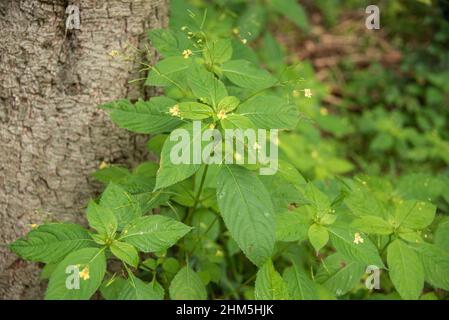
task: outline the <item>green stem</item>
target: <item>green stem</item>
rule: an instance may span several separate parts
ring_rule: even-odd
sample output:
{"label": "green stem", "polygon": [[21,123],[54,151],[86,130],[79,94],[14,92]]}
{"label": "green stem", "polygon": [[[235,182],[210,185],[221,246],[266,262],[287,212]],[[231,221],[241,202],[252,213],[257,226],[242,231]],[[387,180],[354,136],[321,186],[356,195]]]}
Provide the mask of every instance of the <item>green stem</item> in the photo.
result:
{"label": "green stem", "polygon": [[204,184],[208,169],[208,166],[206,165],[204,170],[203,173],[198,191],[195,197],[193,206],[190,209],[187,217],[185,221],[187,225],[191,225],[191,222],[192,216],[197,207],[198,206]]}

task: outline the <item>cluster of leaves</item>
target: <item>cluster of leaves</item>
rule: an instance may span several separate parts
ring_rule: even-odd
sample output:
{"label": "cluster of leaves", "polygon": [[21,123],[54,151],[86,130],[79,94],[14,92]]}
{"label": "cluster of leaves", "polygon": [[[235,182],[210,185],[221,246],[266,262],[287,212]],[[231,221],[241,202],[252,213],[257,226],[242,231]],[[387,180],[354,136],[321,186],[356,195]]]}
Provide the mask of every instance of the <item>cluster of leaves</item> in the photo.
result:
{"label": "cluster of leaves", "polygon": [[[264,31],[260,17],[282,14],[290,18],[299,28],[307,29],[306,20],[289,14],[303,9],[294,1],[272,1],[269,11],[257,1],[248,5],[241,1],[219,1],[207,6],[207,14],[183,1],[172,1],[171,28],[167,30],[151,30],[148,38],[163,58],[149,70],[145,85],[163,87],[165,95],[145,101],[117,100],[102,106],[118,126],[136,133],[151,134],[147,149],[159,159],[159,163],[145,162],[132,171],[116,166],[109,166],[96,172],[93,177],[107,185],[104,192],[87,206],[88,229],[75,224],[55,223],[41,225],[10,245],[11,249],[25,259],[46,264],[41,277],[49,279],[46,299],[90,299],[98,290],[104,299],[219,299],[223,298],[270,299],[445,299],[449,290],[449,178],[421,172],[392,178],[361,174],[351,178],[340,176],[356,168],[344,156],[337,141],[322,136],[320,128],[339,138],[348,135],[347,120],[320,110],[320,97],[328,91],[325,86],[312,80],[307,83],[315,95],[310,99],[303,96],[303,78],[313,77],[313,71],[309,64],[286,65],[283,49],[271,34]],[[201,120],[205,128],[242,128],[281,129],[279,170],[274,176],[256,175],[260,165],[214,164],[173,164],[170,160],[170,152],[175,143],[168,137],[178,127],[193,133],[192,120]],[[381,269],[381,291],[369,290],[364,284],[368,265]],[[69,289],[69,271],[74,265],[79,271],[79,289]],[[248,45],[249,41],[261,48],[259,55]],[[242,10],[243,15],[237,17],[231,9]],[[304,113],[311,117],[298,122]],[[252,147],[242,142],[247,150]]]}

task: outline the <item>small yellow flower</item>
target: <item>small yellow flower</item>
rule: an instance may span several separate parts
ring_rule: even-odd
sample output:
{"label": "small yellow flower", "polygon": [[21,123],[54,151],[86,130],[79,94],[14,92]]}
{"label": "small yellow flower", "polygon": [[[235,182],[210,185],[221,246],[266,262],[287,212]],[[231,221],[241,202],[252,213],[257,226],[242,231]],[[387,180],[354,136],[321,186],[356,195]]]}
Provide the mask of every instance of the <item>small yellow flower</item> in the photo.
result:
{"label": "small yellow flower", "polygon": [[233,28],[232,31],[235,35],[238,35],[240,32],[238,28]]}
{"label": "small yellow flower", "polygon": [[312,94],[311,89],[304,89],[304,93],[305,97],[310,98],[312,97]]}
{"label": "small yellow flower", "polygon": [[104,161],[102,161],[99,166],[100,171],[102,169],[104,169],[108,167],[108,164]]}
{"label": "small yellow flower", "polygon": [[364,243],[364,239],[361,237],[360,233],[356,232],[358,233],[355,233],[354,239],[354,243],[357,244],[359,244]]}
{"label": "small yellow flower", "polygon": [[219,120],[222,120],[226,118],[227,116],[225,111],[223,110],[222,110],[218,112],[217,116]]}
{"label": "small yellow flower", "polygon": [[188,59],[192,54],[192,51],[189,49],[187,49],[183,51],[182,54],[184,58],[184,59]]}
{"label": "small yellow flower", "polygon": [[109,52],[109,55],[112,57],[116,57],[120,54],[119,51],[115,50],[113,50]]}
{"label": "small yellow flower", "polygon": [[180,113],[179,106],[177,105],[174,106],[169,109],[170,116],[171,115],[177,117],[181,116],[180,115]]}
{"label": "small yellow flower", "polygon": [[245,44],[247,43],[247,39],[241,39],[241,41],[244,45]]}
{"label": "small yellow flower", "polygon": [[87,265],[79,274],[80,278],[82,278],[84,280],[88,280],[90,277],[89,272],[89,268]]}
{"label": "small yellow flower", "polygon": [[30,227],[33,229],[35,229],[40,225],[36,224],[30,224]]}
{"label": "small yellow flower", "polygon": [[211,129],[215,129],[215,124],[210,124],[209,127]]}

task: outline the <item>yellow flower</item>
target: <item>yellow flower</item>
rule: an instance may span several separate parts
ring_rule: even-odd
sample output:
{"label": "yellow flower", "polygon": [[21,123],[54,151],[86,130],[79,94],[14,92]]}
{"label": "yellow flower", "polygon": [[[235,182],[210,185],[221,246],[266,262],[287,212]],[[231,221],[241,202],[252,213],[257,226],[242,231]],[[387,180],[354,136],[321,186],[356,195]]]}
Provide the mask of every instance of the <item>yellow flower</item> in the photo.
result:
{"label": "yellow flower", "polygon": [[30,224],[30,226],[33,230],[34,229],[38,227],[38,224]]}
{"label": "yellow flower", "polygon": [[169,109],[169,111],[170,115],[178,117],[180,116],[180,113],[179,106],[177,105],[174,106]]}
{"label": "yellow flower", "polygon": [[356,232],[358,233],[355,233],[354,239],[354,243],[357,244],[359,244],[364,243],[364,239],[361,237],[360,233]]}
{"label": "yellow flower", "polygon": [[115,50],[113,50],[109,52],[109,54],[111,57],[115,57],[119,55],[119,51]]}
{"label": "yellow flower", "polygon": [[247,39],[241,39],[241,41],[244,45],[245,44],[247,43]]}
{"label": "yellow flower", "polygon": [[238,28],[234,28],[233,27],[232,32],[237,35],[237,34],[241,33],[240,32]]}
{"label": "yellow flower", "polygon": [[223,110],[222,110],[218,112],[217,116],[219,120],[222,120],[226,118],[227,116],[225,111]]}
{"label": "yellow flower", "polygon": [[108,164],[104,161],[102,161],[99,166],[100,171],[102,169],[104,169],[108,167]]}
{"label": "yellow flower", "polygon": [[192,54],[192,51],[189,49],[187,49],[183,51],[182,54],[184,58],[184,59],[188,59]]}
{"label": "yellow flower", "polygon": [[84,280],[88,280],[90,277],[89,272],[89,268],[87,265],[79,274],[80,278],[82,278]]}
{"label": "yellow flower", "polygon": [[304,89],[304,93],[305,97],[310,98],[312,97],[312,94],[311,89]]}

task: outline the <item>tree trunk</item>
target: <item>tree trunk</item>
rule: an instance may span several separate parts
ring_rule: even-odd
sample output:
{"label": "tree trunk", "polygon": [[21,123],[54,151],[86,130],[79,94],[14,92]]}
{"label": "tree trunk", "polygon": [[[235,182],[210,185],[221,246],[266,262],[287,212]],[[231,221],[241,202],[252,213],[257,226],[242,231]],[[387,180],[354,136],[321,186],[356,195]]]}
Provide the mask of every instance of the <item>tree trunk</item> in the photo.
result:
{"label": "tree trunk", "polygon": [[[30,299],[42,297],[42,286],[39,280],[39,269],[36,264],[26,263],[10,252],[5,245],[30,231],[30,224],[37,224],[50,220],[79,220],[87,200],[95,195],[98,187],[89,179],[89,174],[96,170],[101,162],[131,164],[145,157],[143,137],[132,135],[114,126],[105,114],[97,108],[98,104],[123,97],[136,98],[144,95],[142,82],[130,86],[128,81],[139,77],[139,65],[119,57],[111,57],[110,52],[116,50],[131,55],[137,54],[133,47],[142,47],[146,40],[146,29],[163,27],[167,21],[167,0],[0,0],[0,231],[0,299]],[[73,4],[79,6],[80,18],[80,29],[66,29],[66,7]]]}

